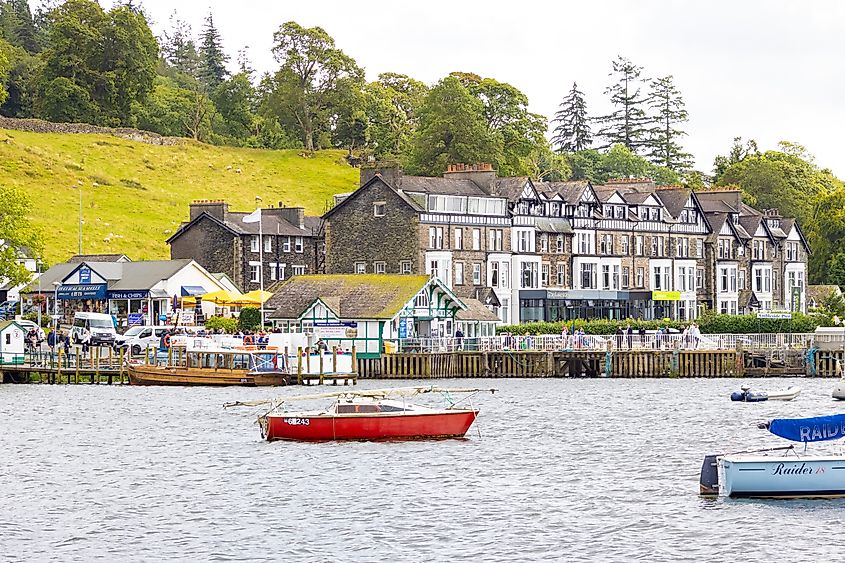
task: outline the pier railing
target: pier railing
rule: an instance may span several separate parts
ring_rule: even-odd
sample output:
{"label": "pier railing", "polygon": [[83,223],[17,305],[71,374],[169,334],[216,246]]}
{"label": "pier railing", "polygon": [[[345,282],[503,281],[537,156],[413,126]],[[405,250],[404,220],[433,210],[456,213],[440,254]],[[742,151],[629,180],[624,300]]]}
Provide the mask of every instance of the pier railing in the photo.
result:
{"label": "pier railing", "polygon": [[510,351],[520,350],[532,351],[588,350],[606,351],[610,345],[612,350],[658,350],[662,349],[701,350],[735,350],[739,348],[745,350],[808,349],[814,346],[817,335],[810,333],[747,334],[718,334],[694,335],[675,333],[641,335],[636,333],[629,335],[500,335],[489,337],[460,338],[452,337],[403,339],[395,341],[399,352]]}

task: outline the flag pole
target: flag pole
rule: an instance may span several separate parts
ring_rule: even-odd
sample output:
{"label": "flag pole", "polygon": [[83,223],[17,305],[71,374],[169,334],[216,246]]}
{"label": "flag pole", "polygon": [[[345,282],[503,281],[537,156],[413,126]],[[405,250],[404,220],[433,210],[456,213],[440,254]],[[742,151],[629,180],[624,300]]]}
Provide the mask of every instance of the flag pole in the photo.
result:
{"label": "flag pole", "polygon": [[260,319],[261,323],[260,330],[264,330],[264,311],[263,307],[264,303],[264,273],[263,268],[264,264],[263,259],[263,237],[262,214],[260,203],[258,208],[259,228],[259,259],[260,289]]}

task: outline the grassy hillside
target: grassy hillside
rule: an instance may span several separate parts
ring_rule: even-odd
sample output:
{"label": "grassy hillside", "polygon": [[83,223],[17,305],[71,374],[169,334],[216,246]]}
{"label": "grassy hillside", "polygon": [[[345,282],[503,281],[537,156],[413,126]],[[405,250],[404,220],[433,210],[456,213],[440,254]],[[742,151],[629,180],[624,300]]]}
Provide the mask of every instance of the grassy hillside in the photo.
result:
{"label": "grassy hillside", "polygon": [[0,129],[0,182],[16,185],[28,192],[34,204],[33,221],[43,229],[46,259],[51,263],[63,261],[78,250],[79,191],[81,186],[83,202],[83,253],[121,252],[135,259],[168,258],[169,249],[165,241],[188,216],[188,204],[195,199],[226,199],[234,210],[254,210],[255,195],[262,197],[265,207],[282,201],[287,206],[304,206],[308,214],[321,214],[334,194],[353,190],[357,186],[358,170],[345,164],[342,151],[323,151],[310,158],[301,157],[297,151],[276,151],[209,146],[191,142],[178,146],[155,146],[102,135],[32,133]]}

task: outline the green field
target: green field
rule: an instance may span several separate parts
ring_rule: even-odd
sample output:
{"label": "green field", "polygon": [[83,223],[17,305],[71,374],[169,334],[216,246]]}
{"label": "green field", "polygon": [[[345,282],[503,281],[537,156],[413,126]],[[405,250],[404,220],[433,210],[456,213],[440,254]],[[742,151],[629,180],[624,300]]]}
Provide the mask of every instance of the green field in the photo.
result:
{"label": "green field", "polygon": [[169,249],[165,241],[188,216],[188,204],[195,199],[226,199],[232,210],[247,211],[254,209],[256,196],[261,196],[264,205],[304,206],[307,214],[322,214],[335,193],[353,191],[357,186],[358,171],[344,162],[342,151],[319,151],[312,157],[303,157],[298,150],[278,151],[211,146],[188,141],[179,146],[160,146],[125,140],[107,135],[40,133],[0,130],[0,181],[20,187],[28,193],[34,205],[32,219],[43,231],[46,259],[50,264],[62,261],[77,253],[80,187],[82,192],[83,234],[83,253],[124,253],[134,260],[169,258]]}

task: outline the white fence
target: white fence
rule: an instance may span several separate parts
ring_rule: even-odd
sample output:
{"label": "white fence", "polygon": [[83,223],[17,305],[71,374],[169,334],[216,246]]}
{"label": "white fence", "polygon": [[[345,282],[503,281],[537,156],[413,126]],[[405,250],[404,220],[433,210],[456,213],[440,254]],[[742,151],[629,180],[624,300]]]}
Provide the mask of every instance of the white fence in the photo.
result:
{"label": "white fence", "polygon": [[754,334],[708,334],[695,337],[678,333],[658,334],[654,333],[621,335],[508,335],[504,334],[491,337],[463,338],[452,337],[405,339],[396,341],[399,352],[501,351],[506,350],[545,351],[576,350],[607,350],[609,345],[615,350],[673,349],[677,347],[686,350],[724,350],[741,348],[745,350],[806,349],[814,346],[814,333]]}

